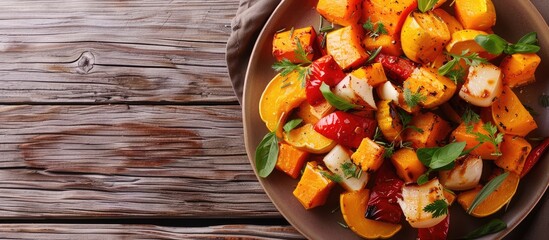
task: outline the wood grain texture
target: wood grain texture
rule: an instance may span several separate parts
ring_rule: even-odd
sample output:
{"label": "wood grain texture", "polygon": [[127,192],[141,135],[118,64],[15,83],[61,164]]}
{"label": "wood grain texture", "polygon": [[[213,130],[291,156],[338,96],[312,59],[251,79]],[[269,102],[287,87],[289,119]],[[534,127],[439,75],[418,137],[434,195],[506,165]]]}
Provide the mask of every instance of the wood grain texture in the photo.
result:
{"label": "wood grain texture", "polygon": [[4,0],[0,2],[0,75],[0,103],[27,103],[44,102],[49,103],[76,102],[86,103],[121,102],[163,102],[186,103],[213,102],[236,102],[228,77],[224,58],[226,41],[230,33],[230,21],[236,12],[238,5],[238,0],[194,0],[150,1],[145,0],[127,1]]}
{"label": "wood grain texture", "polygon": [[102,239],[106,240],[131,239],[288,239],[304,239],[294,228],[287,226],[266,226],[244,225],[226,225],[207,227],[166,227],[147,225],[98,225],[94,224],[86,225],[56,224],[43,224],[39,225],[29,224],[8,224],[4,225],[0,225],[0,234],[3,239],[57,239],[61,240],[86,239]]}
{"label": "wood grain texture", "polygon": [[239,217],[280,216],[263,191],[253,173],[244,151],[242,125],[239,106],[137,106],[115,105],[79,106],[21,106],[0,106],[0,153],[0,218],[33,218],[184,217]]}

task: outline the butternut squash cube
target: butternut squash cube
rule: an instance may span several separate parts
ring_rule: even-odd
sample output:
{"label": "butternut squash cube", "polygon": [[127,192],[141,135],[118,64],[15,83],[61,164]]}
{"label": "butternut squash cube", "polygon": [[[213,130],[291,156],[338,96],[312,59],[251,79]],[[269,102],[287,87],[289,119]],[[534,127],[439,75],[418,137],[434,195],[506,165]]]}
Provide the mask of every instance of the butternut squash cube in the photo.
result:
{"label": "butternut squash cube", "polygon": [[456,84],[447,77],[439,75],[436,69],[422,67],[415,70],[408,79],[404,81],[404,88],[409,88],[412,94],[419,94],[426,99],[418,103],[425,108],[434,108],[448,101],[454,94],[456,90]]}
{"label": "butternut squash cube", "polygon": [[321,118],[327,115],[335,110],[335,108],[326,101],[325,100],[315,106],[309,105],[308,101],[304,101],[299,107],[296,112],[297,116],[302,119],[304,123],[308,123],[313,125],[317,123]]}
{"label": "butternut squash cube", "polygon": [[426,167],[419,160],[415,151],[411,149],[407,148],[401,148],[395,152],[391,157],[391,161],[395,167],[397,173],[399,177],[405,181],[405,183],[412,183],[416,182],[419,177],[427,171]]}
{"label": "butternut squash cube", "polygon": [[377,23],[379,22],[383,24],[388,33],[387,35],[392,36],[398,37],[400,34],[401,28],[406,18],[410,12],[417,8],[417,0],[364,0],[362,8],[363,8],[362,22],[365,22],[369,19],[373,23]]}
{"label": "butternut squash cube", "polygon": [[357,24],[361,17],[361,0],[319,0],[316,9],[321,15],[329,21],[343,26],[348,26],[353,24]]}
{"label": "butternut squash cube", "polygon": [[433,147],[440,146],[442,142],[450,132],[451,128],[450,124],[439,116],[433,113],[429,112],[419,113],[412,118],[410,125],[414,126],[419,129],[410,128],[405,130],[404,136],[404,140],[411,142],[414,148]]}
{"label": "butternut squash cube", "polygon": [[314,46],[316,39],[316,32],[312,26],[302,28],[275,33],[273,41],[273,46],[272,53],[275,58],[279,61],[286,59],[294,63],[302,63],[303,61],[297,56],[295,52],[298,48],[296,41],[298,39],[303,49],[307,54],[307,59],[311,61],[314,56]]}
{"label": "butternut squash cube", "polygon": [[326,39],[326,44],[328,55],[329,53],[343,70],[348,69],[353,67],[357,67],[361,65],[367,60],[369,56],[365,49],[361,46],[362,27],[357,25],[352,25],[331,32],[327,34]]}
{"label": "butternut squash cube", "polygon": [[435,60],[442,52],[444,48],[451,38],[450,32],[446,24],[442,19],[432,12],[420,13],[422,12],[412,12],[406,19],[402,27],[401,35],[402,47],[404,54],[410,59],[416,62],[429,63]]}
{"label": "butternut squash cube", "polygon": [[[471,123],[473,127],[470,132],[467,129],[467,125],[464,123],[460,124],[451,134],[451,139],[453,139],[457,142],[466,142],[465,150],[469,150],[478,145],[477,136],[473,133],[478,133],[488,135],[488,132],[482,127],[484,123],[481,119],[478,123]],[[493,155],[500,147],[493,144],[489,142],[485,142],[472,150],[470,154],[479,156],[485,160],[494,160],[498,158],[498,155]]]}
{"label": "butternut squash cube", "polygon": [[388,81],[382,65],[381,63],[375,63],[371,65],[359,68],[350,73],[358,78],[366,79],[369,85],[373,87],[376,87]]}
{"label": "butternut squash cube", "polygon": [[290,145],[285,143],[281,143],[278,158],[276,164],[276,168],[286,173],[291,177],[295,179],[299,176],[301,170],[309,154],[305,151],[300,150]]}
{"label": "butternut squash cube", "polygon": [[366,49],[374,52],[377,48],[382,47],[381,52],[382,53],[394,56],[399,56],[403,54],[401,44],[400,38],[394,35],[383,34],[375,38],[367,36],[364,37],[363,43]]}
{"label": "butternut squash cube", "polygon": [[524,166],[527,157],[532,149],[531,144],[527,142],[524,138],[516,136],[508,135],[504,135],[503,140],[501,144],[501,150],[502,154],[495,162],[496,165],[502,168],[520,175]]}
{"label": "butternut squash cube", "polygon": [[459,31],[464,29],[461,23],[453,16],[449,14],[449,13],[442,9],[438,8],[439,9],[434,9],[433,12],[436,16],[440,17],[446,24],[451,35],[455,32]]}
{"label": "butternut squash cube", "polygon": [[317,162],[313,161],[314,162],[308,162],[305,169],[303,174],[297,186],[293,192],[293,194],[299,201],[303,205],[305,209],[309,209],[323,205],[324,205],[331,189],[335,185],[333,181],[324,176],[323,174],[326,170],[319,166]]}
{"label": "butternut squash cube", "polygon": [[352,161],[357,165],[359,165],[364,172],[371,172],[376,171],[380,167],[383,162],[385,149],[381,146],[369,138],[364,138],[355,153],[354,152],[351,156]]}
{"label": "butternut squash cube", "polygon": [[504,133],[523,137],[533,130],[537,128],[537,125],[530,113],[522,104],[520,100],[508,86],[504,86],[500,97],[496,99],[492,105],[492,117],[499,131]]}
{"label": "butternut squash cube", "polygon": [[495,8],[491,0],[455,0],[455,12],[456,16],[462,24],[464,28],[469,29],[482,30],[486,30],[490,28],[495,25],[496,21],[496,13]]}
{"label": "butternut squash cube", "polygon": [[506,57],[501,61],[500,67],[504,75],[503,82],[512,88],[519,86],[525,85],[534,81],[535,81],[535,72],[541,60],[539,56],[534,53],[524,54],[520,53],[516,53]]}

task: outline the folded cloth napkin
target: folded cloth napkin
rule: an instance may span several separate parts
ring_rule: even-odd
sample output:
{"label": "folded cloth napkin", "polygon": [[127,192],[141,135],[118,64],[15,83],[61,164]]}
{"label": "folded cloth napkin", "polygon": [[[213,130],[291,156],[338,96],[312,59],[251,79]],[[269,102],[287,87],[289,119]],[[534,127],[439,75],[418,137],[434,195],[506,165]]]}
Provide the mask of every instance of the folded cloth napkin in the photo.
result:
{"label": "folded cloth napkin", "polygon": [[[241,101],[245,76],[251,52],[260,31],[271,14],[282,0],[240,0],[239,8],[236,15],[231,24],[232,32],[228,40],[226,57],[230,78],[236,95],[239,101]],[[549,195],[546,193],[535,208],[523,222],[504,239],[547,239],[545,235],[549,226]],[[531,0],[541,13],[547,23],[549,21],[549,0]]]}

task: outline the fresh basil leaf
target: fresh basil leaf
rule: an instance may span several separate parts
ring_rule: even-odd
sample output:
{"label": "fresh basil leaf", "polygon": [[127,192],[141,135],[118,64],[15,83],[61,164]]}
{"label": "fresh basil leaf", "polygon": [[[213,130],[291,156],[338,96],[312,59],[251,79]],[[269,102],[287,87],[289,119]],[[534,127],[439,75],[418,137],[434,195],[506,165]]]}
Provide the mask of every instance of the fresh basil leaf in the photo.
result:
{"label": "fresh basil leaf", "polygon": [[431,169],[430,169],[425,173],[423,174],[418,177],[417,182],[418,185],[422,185],[428,182],[429,180],[429,176]]}
{"label": "fresh basil leaf", "polygon": [[538,40],[537,37],[537,33],[535,32],[530,32],[525,35],[520,39],[518,40],[517,44],[537,44]]}
{"label": "fresh basil leaf", "polygon": [[448,165],[453,163],[459,156],[462,152],[466,145],[466,142],[454,142],[442,147],[434,153],[430,164],[429,167],[435,170],[445,167]]}
{"label": "fresh basil leaf", "polygon": [[331,105],[340,110],[345,111],[352,109],[362,107],[359,105],[353,104],[331,92],[330,88],[327,84],[323,82],[320,87],[321,92],[324,97]]}
{"label": "fresh basil leaf", "polygon": [[432,158],[436,151],[440,148],[436,147],[434,148],[421,148],[417,149],[416,153],[420,162],[421,162],[427,167],[429,167],[431,164]]}
{"label": "fresh basil leaf", "polygon": [[279,152],[278,139],[274,132],[270,132],[261,141],[256,149],[255,156],[256,169],[260,177],[264,178],[268,176],[272,172],[275,167]]}
{"label": "fresh basil leaf", "polygon": [[303,119],[297,118],[299,119],[294,119],[289,121],[285,124],[283,128],[285,132],[289,132],[295,128],[296,127],[303,122]]}
{"label": "fresh basil leaf", "polygon": [[494,34],[491,34],[487,35],[479,35],[474,38],[475,42],[489,52],[493,54],[501,54],[504,50],[508,44],[508,42],[504,39]]}
{"label": "fresh basil leaf", "polygon": [[492,219],[491,221],[484,225],[474,230],[461,238],[459,239],[474,239],[478,238],[494,233],[501,231],[507,228],[507,224],[503,221],[499,219]]}
{"label": "fresh basil leaf", "polygon": [[530,44],[517,43],[510,46],[511,50],[509,52],[505,52],[509,54],[520,53],[537,53],[540,49],[540,47],[536,45]]}
{"label": "fresh basil leaf", "polygon": [[481,203],[494,191],[496,190],[507,177],[509,175],[509,171],[504,173],[494,178],[486,184],[476,196],[469,208],[468,207],[467,213],[470,213],[469,214]]}
{"label": "fresh basil leaf", "polygon": [[418,3],[418,9],[423,13],[433,9],[433,8],[438,1],[439,0],[419,0]]}

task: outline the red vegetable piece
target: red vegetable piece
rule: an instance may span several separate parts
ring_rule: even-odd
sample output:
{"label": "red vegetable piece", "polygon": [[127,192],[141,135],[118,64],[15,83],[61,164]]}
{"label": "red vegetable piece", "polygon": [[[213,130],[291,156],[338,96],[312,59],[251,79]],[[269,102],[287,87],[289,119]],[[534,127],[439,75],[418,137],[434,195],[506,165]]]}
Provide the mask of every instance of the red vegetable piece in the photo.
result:
{"label": "red vegetable piece", "polygon": [[523,169],[521,173],[521,178],[525,176],[532,168],[538,161],[546,150],[549,148],[549,138],[546,138],[546,139],[539,144],[539,145],[532,149],[525,161],[525,163]]}
{"label": "red vegetable piece", "polygon": [[306,94],[308,103],[314,106],[322,102],[324,99],[320,91],[320,87],[323,82],[332,87],[336,86],[346,75],[341,68],[333,58],[331,55],[326,55],[314,61],[311,65],[311,75],[309,79],[306,84]]}
{"label": "red vegetable piece", "polygon": [[373,220],[394,223],[399,223],[403,214],[401,209],[396,200],[401,197],[401,190],[404,183],[396,174],[395,171],[389,163],[384,163],[377,173],[375,179],[375,183],[369,198],[367,212],[365,213],[365,217]]}
{"label": "red vegetable piece", "polygon": [[[317,53],[321,53],[318,55],[320,55],[319,57],[327,55],[327,51],[325,45],[326,47],[325,40],[325,35],[328,33],[321,33],[317,34],[315,46],[318,50]],[[324,41],[324,44],[321,43]]]}
{"label": "red vegetable piece", "polygon": [[442,222],[441,222],[434,226],[429,228],[419,228],[418,231],[418,239],[421,240],[446,240],[448,235],[450,217],[449,212],[447,216]]}
{"label": "red vegetable piece", "polygon": [[399,57],[380,53],[376,56],[375,61],[381,63],[385,71],[389,78],[399,81],[401,83],[405,81],[412,73],[417,67],[413,61]]}
{"label": "red vegetable piece", "polygon": [[322,135],[339,143],[345,146],[353,148],[358,148],[363,138],[368,137],[373,138],[377,124],[375,120],[340,111],[336,111],[328,115],[321,119],[315,124],[314,129]]}

